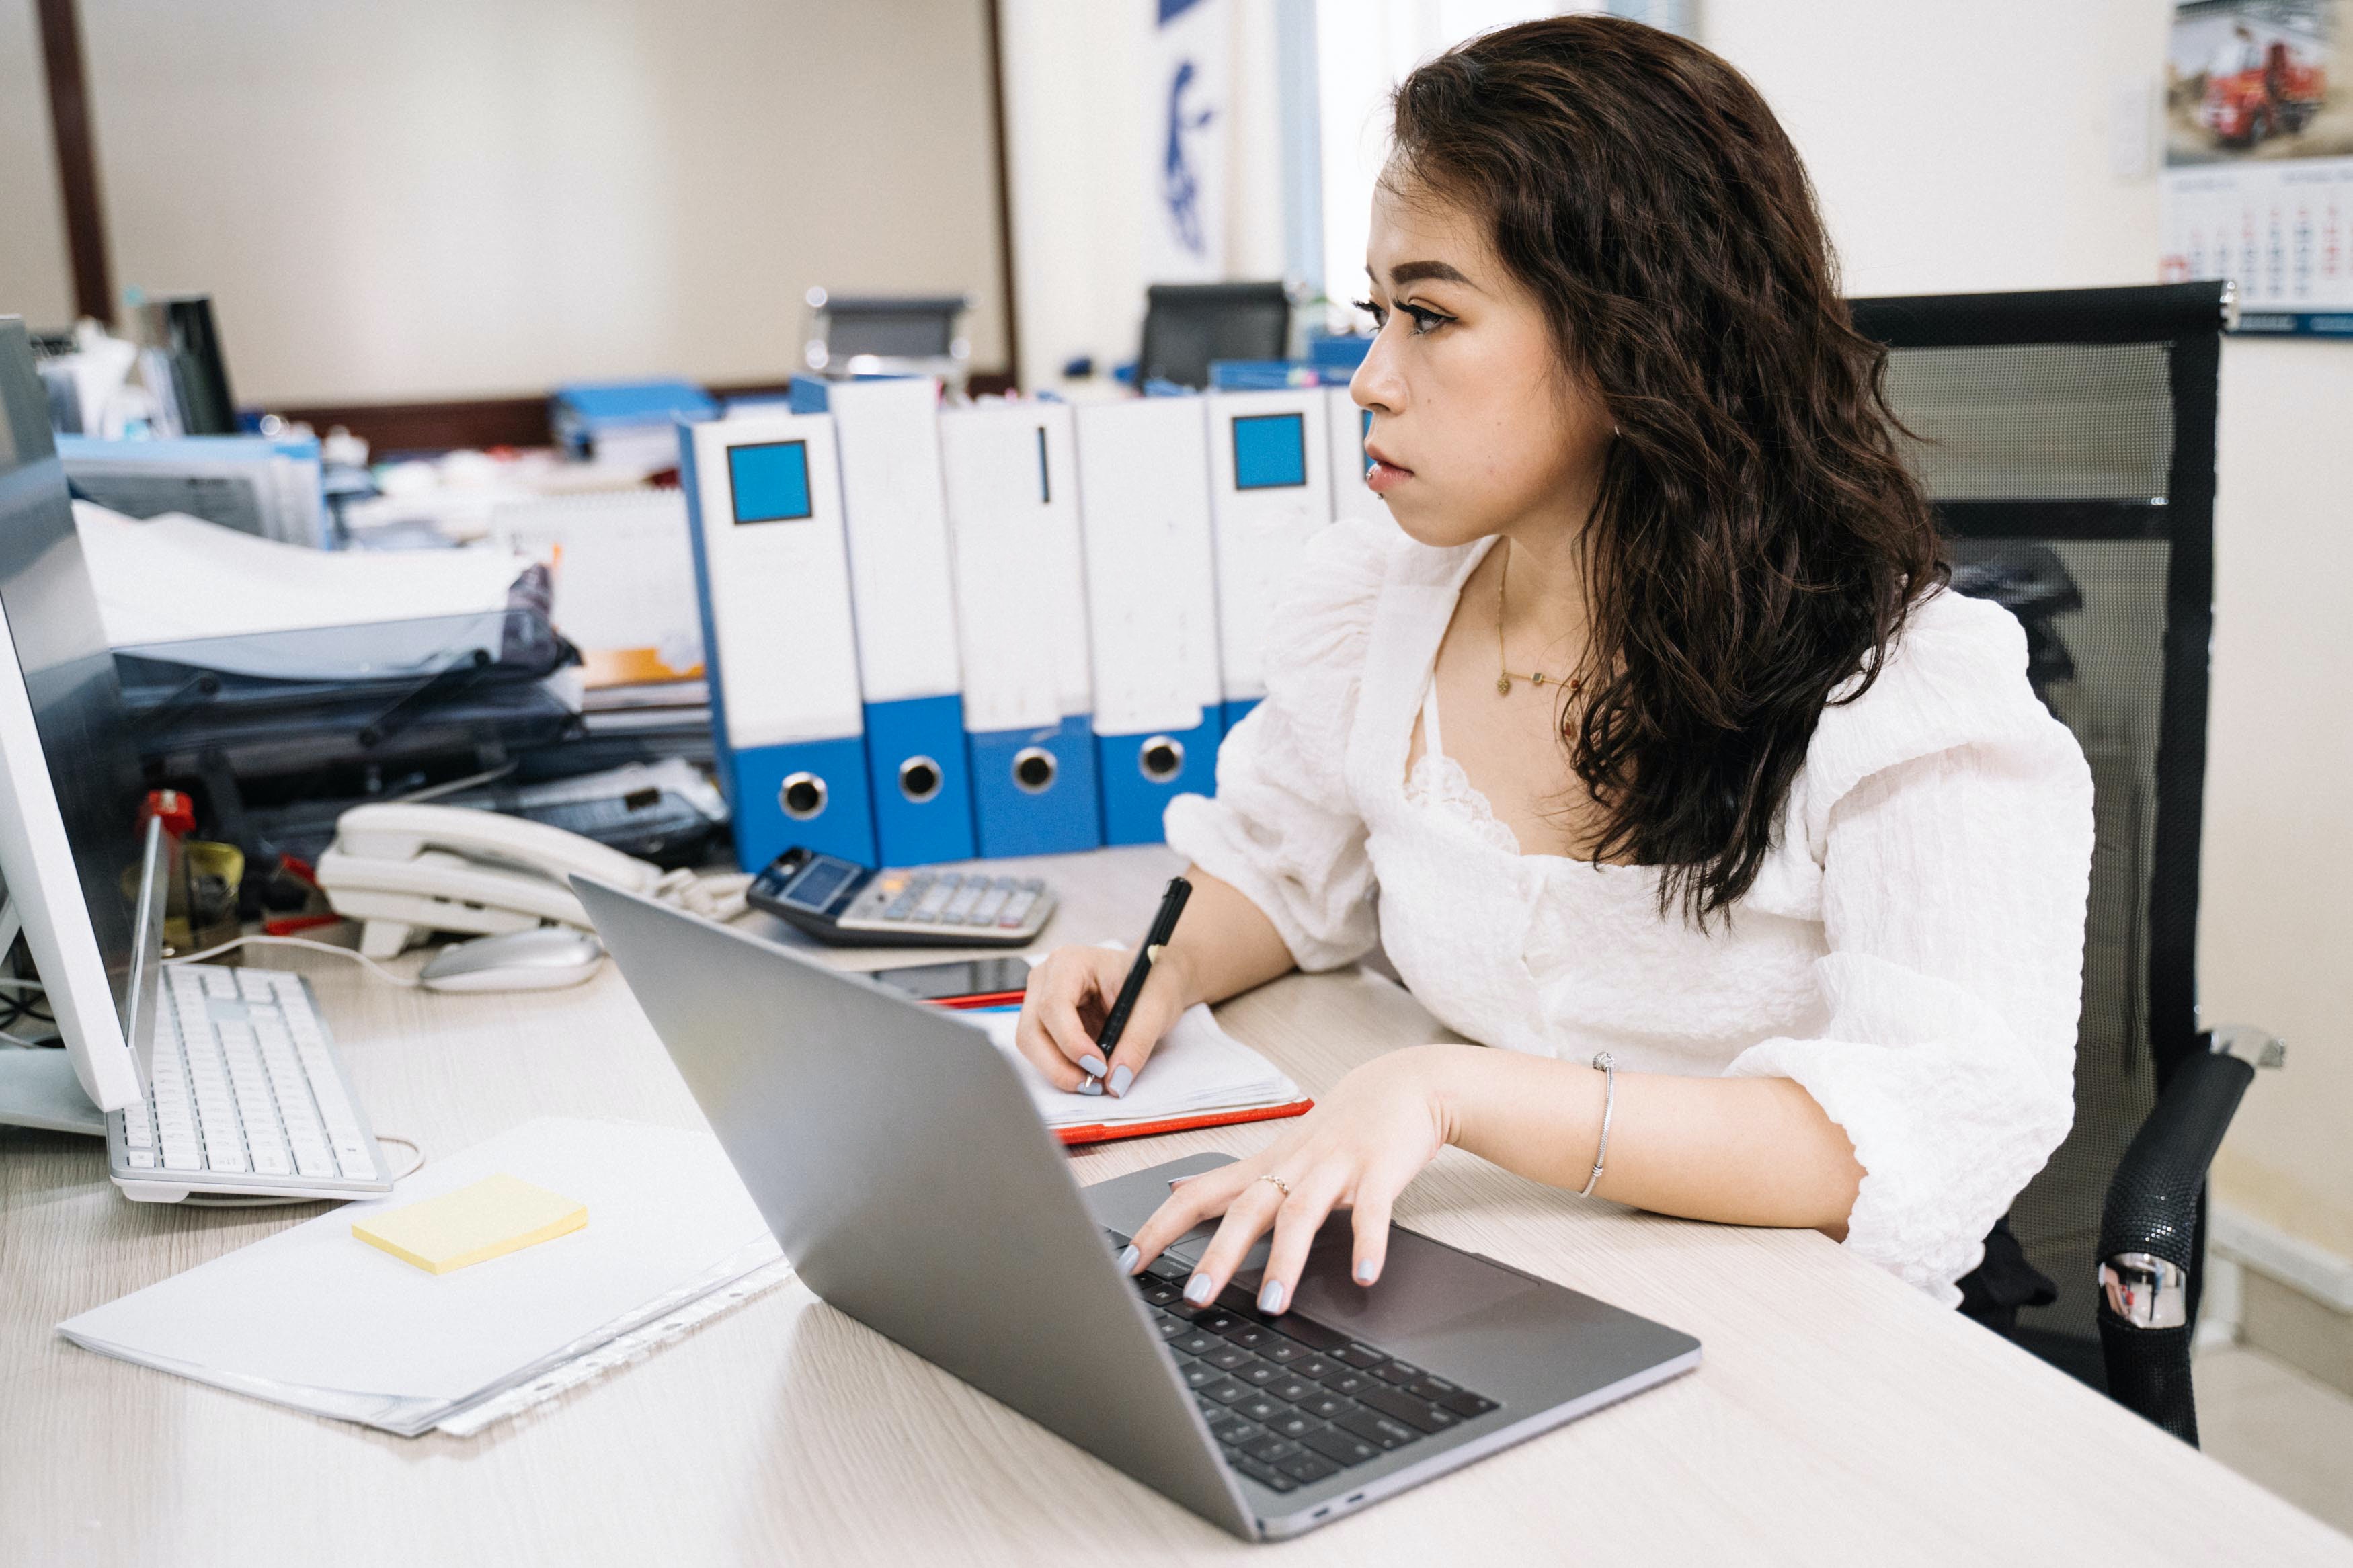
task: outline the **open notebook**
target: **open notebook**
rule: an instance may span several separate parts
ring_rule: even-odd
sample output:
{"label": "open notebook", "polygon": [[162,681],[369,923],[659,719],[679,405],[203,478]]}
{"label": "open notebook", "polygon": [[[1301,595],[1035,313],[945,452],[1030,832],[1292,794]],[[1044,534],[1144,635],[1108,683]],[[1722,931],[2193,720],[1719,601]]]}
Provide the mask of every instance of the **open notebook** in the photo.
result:
{"label": "open notebook", "polygon": [[1313,1107],[1297,1085],[1263,1057],[1224,1032],[1206,1005],[1195,1005],[1186,1012],[1152,1055],[1125,1096],[1116,1099],[1070,1094],[1058,1089],[1018,1056],[1013,1040],[1018,1007],[975,1009],[963,1015],[985,1027],[994,1042],[1020,1064],[1022,1075],[1042,1118],[1061,1142],[1075,1144],[1300,1115]]}

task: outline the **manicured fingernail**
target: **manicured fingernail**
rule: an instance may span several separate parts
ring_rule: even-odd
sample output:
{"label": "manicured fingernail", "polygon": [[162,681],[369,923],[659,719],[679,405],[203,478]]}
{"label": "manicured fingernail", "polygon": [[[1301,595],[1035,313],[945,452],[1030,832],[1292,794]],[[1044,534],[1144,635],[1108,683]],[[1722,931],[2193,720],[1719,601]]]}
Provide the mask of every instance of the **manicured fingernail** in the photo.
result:
{"label": "manicured fingernail", "polygon": [[1192,1305],[1206,1306],[1216,1294],[1217,1288],[1213,1279],[1205,1274],[1196,1273],[1190,1278],[1184,1292],[1184,1299]]}
{"label": "manicured fingernail", "polygon": [[1118,1266],[1124,1274],[1134,1275],[1140,1264],[1140,1252],[1137,1247],[1130,1245],[1118,1256]]}
{"label": "manicured fingernail", "polygon": [[1106,1076],[1107,1068],[1105,1061],[1100,1055],[1089,1054],[1080,1059],[1079,1064],[1084,1071],[1099,1079]]}
{"label": "manicured fingernail", "polygon": [[1354,1277],[1357,1284],[1368,1286],[1374,1283],[1378,1272],[1377,1266],[1373,1260],[1367,1259],[1359,1262],[1356,1267]]}
{"label": "manicured fingernail", "polygon": [[1257,1308],[1261,1312],[1270,1315],[1277,1315],[1282,1311],[1285,1299],[1284,1288],[1280,1281],[1269,1281],[1262,1289],[1257,1300]]}
{"label": "manicured fingernail", "polygon": [[1103,1091],[1103,1085],[1097,1079],[1090,1077],[1082,1079],[1082,1083],[1077,1087],[1075,1092],[1088,1096],[1101,1096]]}
{"label": "manicured fingernail", "polygon": [[1108,1084],[1109,1092],[1114,1097],[1124,1096],[1134,1080],[1134,1073],[1131,1068],[1124,1064],[1113,1070]]}

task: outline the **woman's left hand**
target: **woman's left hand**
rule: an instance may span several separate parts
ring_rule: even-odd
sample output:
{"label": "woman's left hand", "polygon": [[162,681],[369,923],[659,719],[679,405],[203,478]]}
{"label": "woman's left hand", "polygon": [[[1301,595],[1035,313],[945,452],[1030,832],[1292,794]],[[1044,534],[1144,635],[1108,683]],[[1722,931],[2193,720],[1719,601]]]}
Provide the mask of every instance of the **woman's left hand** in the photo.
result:
{"label": "woman's left hand", "polygon": [[1137,1232],[1124,1262],[1133,1274],[1200,1223],[1221,1213],[1225,1216],[1184,1292],[1187,1301],[1202,1306],[1214,1299],[1262,1234],[1272,1226],[1273,1237],[1257,1306],[1270,1315],[1288,1310],[1314,1236],[1334,1207],[1352,1206],[1354,1228],[1353,1279],[1368,1286],[1380,1277],[1394,1199],[1450,1140],[1442,1084],[1447,1059],[1470,1047],[1430,1046],[1392,1052],[1349,1073],[1306,1117],[1260,1153],[1184,1182]]}

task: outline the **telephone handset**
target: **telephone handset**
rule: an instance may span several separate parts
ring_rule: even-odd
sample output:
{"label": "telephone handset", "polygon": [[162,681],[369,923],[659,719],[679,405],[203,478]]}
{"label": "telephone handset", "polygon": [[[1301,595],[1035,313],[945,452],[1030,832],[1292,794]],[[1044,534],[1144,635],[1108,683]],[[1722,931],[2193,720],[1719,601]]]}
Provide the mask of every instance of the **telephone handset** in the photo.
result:
{"label": "telephone handset", "polygon": [[567,883],[575,872],[650,897],[666,878],[662,868],[554,826],[478,808],[391,803],[353,806],[339,817],[336,840],[315,865],[316,879],[336,913],[363,923],[361,952],[371,958],[390,958],[429,931],[491,934],[524,930],[550,921],[591,930],[591,921]]}

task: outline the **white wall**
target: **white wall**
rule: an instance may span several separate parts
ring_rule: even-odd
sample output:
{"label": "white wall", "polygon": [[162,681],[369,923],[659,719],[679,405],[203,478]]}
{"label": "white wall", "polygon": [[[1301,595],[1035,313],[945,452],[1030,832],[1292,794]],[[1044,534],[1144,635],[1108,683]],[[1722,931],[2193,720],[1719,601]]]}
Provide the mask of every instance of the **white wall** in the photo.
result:
{"label": "white wall", "polygon": [[1320,124],[1324,218],[1324,294],[1333,306],[1329,325],[1336,331],[1370,326],[1345,307],[1366,294],[1365,263],[1372,195],[1389,144],[1389,93],[1417,64],[1476,34],[1535,17],[1600,8],[1589,3],[1547,3],[1544,0],[1317,0]]}
{"label": "white wall", "polygon": [[35,330],[65,326],[71,320],[72,300],[39,40],[31,5],[0,5],[0,315],[21,314]]}
{"label": "white wall", "polygon": [[[2353,343],[2231,339],[2224,351],[2218,469],[2217,603],[2201,910],[2200,992],[2205,1022],[2263,1022],[2292,1040],[2290,1067],[2252,1089],[2216,1170],[2219,1196],[2344,1256],[2353,1249],[2353,644],[2345,605],[2353,576],[2353,447],[2343,437],[2353,405]],[[2113,172],[2116,89],[2159,80],[2171,6],[2163,0],[1983,0],[1970,6],[1887,5],[1881,0],[1706,0],[1701,35],[1762,89],[1807,158],[1856,295],[2153,282],[2160,242],[2156,178]]]}
{"label": "white wall", "polygon": [[388,400],[532,392],[565,379],[674,373],[719,383],[781,379],[798,364],[804,291],[969,291],[975,364],[993,368],[1005,360],[983,0],[113,0],[82,7],[117,286],[213,290],[241,401],[281,403]]}
{"label": "white wall", "polygon": [[2215,643],[2200,931],[2201,1004],[2207,1021],[2263,1023],[2291,1042],[2287,1069],[2258,1078],[2216,1167],[2221,1198],[2345,1258],[2353,1258],[2353,344],[2237,339],[2226,347],[2221,404]]}
{"label": "white wall", "polygon": [[[1154,22],[1154,0],[1001,0],[1016,278],[1024,378],[1030,388],[1056,386],[1062,364],[1077,355],[1091,357],[1102,376],[1138,353],[1147,274],[1142,237],[1150,214],[1161,104],[1156,83],[1147,85],[1146,46]],[[1284,263],[1273,0],[1233,0],[1225,276],[1237,279],[1279,279]]]}

